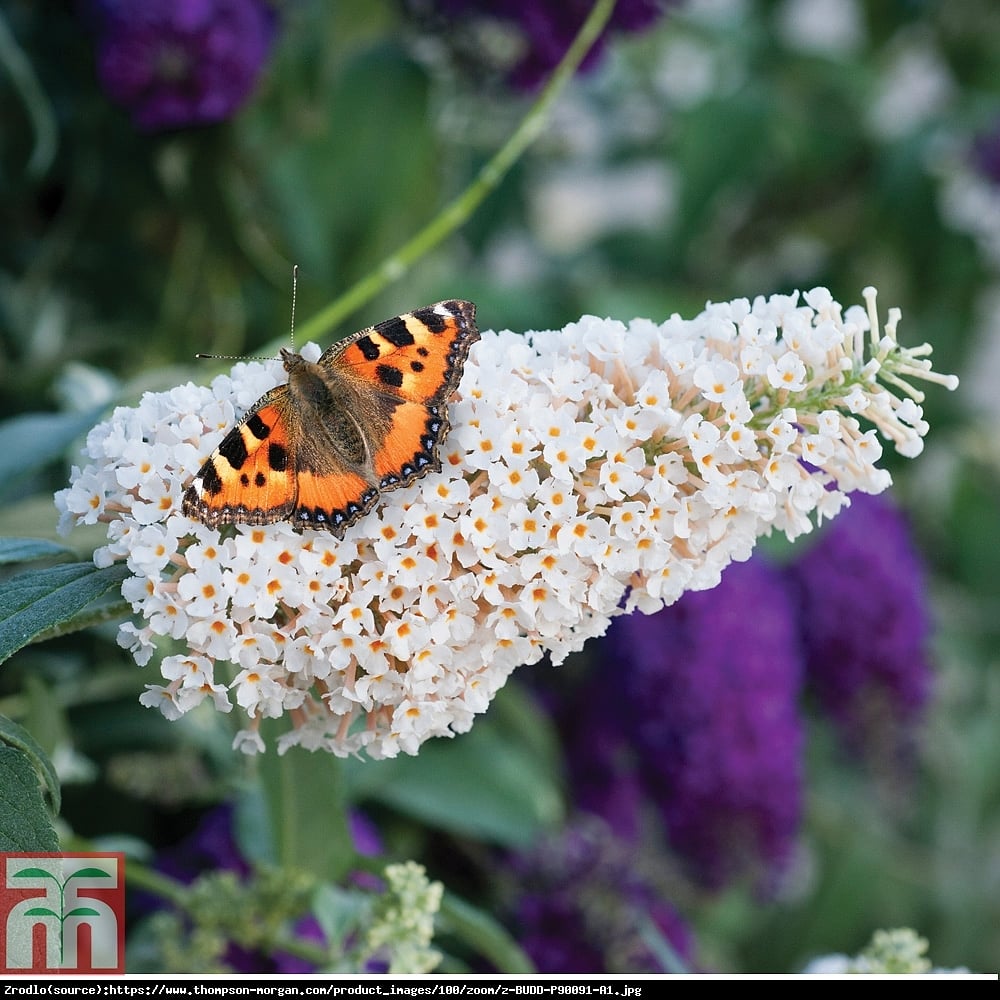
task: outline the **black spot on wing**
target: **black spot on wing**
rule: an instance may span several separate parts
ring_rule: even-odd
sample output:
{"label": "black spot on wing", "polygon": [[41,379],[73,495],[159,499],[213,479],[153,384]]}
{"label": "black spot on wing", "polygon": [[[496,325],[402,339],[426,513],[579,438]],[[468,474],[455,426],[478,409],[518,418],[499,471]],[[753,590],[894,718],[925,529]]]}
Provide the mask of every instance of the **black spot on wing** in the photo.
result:
{"label": "black spot on wing", "polygon": [[391,365],[379,365],[376,371],[377,379],[384,385],[399,389],[403,383],[403,372],[398,368]]}
{"label": "black spot on wing", "polygon": [[[227,461],[233,469],[239,470],[247,460],[248,456],[247,449],[241,434],[238,429],[229,434],[223,441],[219,448],[219,452]],[[265,426],[261,420],[260,425]]]}
{"label": "black spot on wing", "polygon": [[247,428],[260,440],[266,439],[270,433],[272,428],[263,421],[259,414],[253,414],[246,422]]}
{"label": "black spot on wing", "polygon": [[223,483],[217,472],[213,462],[210,459],[203,467],[199,474],[203,491],[212,496],[217,496],[223,490]]}
{"label": "black spot on wing", "polygon": [[380,356],[381,352],[379,348],[373,340],[369,336],[365,336],[358,339],[354,345],[359,349],[366,360],[371,361],[377,360]]}
{"label": "black spot on wing", "polygon": [[378,324],[375,328],[379,334],[396,347],[405,347],[413,344],[414,338],[401,317],[396,317]]}
{"label": "black spot on wing", "polygon": [[270,468],[276,472],[283,472],[287,469],[288,454],[287,450],[283,445],[276,443],[271,443],[268,448],[268,460]]}
{"label": "black spot on wing", "polygon": [[425,307],[416,310],[411,314],[428,328],[433,333],[438,334],[443,333],[447,326],[447,317],[443,316],[432,308]]}

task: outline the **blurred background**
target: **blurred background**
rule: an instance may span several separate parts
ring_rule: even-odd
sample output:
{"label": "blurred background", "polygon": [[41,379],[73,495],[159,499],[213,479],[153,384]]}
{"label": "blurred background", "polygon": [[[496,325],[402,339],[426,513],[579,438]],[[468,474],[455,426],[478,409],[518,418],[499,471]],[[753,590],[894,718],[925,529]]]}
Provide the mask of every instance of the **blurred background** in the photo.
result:
{"label": "blurred background", "polygon": [[[917,462],[886,454],[895,482],[891,498],[863,502],[794,547],[772,541],[715,590],[644,620],[630,619],[563,665],[526,668],[466,736],[425,746],[418,757],[377,763],[310,761],[310,774],[337,768],[362,855],[417,859],[457,897],[500,922],[543,972],[798,971],[815,955],[858,951],[879,927],[911,926],[928,939],[934,964],[992,972],[1000,963],[1000,237],[1000,4],[922,0],[620,0],[597,49],[562,93],[539,136],[467,223],[358,308],[324,343],[406,309],[451,296],[475,300],[483,329],[547,330],[589,313],[619,318],[693,316],[708,302],[825,286],[847,307],[876,285],[881,309],[901,307],[900,340],[933,343],[935,368],[963,378],[955,394],[931,386],[924,410],[933,430]],[[5,0],[0,10],[0,363],[4,449],[0,535],[55,538],[54,491],[65,485],[80,435],[104,407],[216,371],[194,353],[255,354],[288,337],[292,264],[298,264],[297,322],[302,323],[371,272],[464,190],[519,125],[590,7],[584,0],[183,0]],[[136,701],[157,667],[138,668],[115,643],[116,622],[24,649],[0,669],[0,711],[29,729],[54,760],[63,783],[62,831],[96,845],[117,843],[181,875],[242,865],[256,836],[231,810],[254,793],[254,763],[232,753],[230,719],[210,713],[169,724]],[[441,938],[446,971],[497,969],[467,934]],[[33,439],[24,414],[57,414],[64,437]],[[99,530],[79,529],[67,541],[84,560],[102,539]],[[274,969],[274,957],[242,955],[248,969]]]}

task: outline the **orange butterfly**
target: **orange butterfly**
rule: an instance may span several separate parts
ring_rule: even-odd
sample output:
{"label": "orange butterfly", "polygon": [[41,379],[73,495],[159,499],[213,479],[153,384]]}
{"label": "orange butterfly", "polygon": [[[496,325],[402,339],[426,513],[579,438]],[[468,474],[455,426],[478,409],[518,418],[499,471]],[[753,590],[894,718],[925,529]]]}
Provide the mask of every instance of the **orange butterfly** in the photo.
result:
{"label": "orange butterfly", "polygon": [[329,347],[315,364],[285,348],[280,353],[289,381],[272,389],[257,401],[204,464],[184,494],[182,512],[212,528],[231,523],[261,525],[288,519],[296,528],[326,528],[338,538],[377,503],[383,493],[406,486],[440,466],[439,449],[450,428],[446,405],[458,386],[471,345],[479,339],[473,303],[451,299],[389,319]]}

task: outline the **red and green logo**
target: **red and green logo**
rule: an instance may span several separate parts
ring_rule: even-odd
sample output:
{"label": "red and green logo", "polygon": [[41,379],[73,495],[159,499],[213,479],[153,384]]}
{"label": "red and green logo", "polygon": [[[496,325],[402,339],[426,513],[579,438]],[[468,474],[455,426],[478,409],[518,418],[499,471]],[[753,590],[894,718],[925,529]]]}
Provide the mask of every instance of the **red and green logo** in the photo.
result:
{"label": "red and green logo", "polygon": [[0,974],[122,974],[124,970],[124,855],[119,853],[66,854],[0,853]]}

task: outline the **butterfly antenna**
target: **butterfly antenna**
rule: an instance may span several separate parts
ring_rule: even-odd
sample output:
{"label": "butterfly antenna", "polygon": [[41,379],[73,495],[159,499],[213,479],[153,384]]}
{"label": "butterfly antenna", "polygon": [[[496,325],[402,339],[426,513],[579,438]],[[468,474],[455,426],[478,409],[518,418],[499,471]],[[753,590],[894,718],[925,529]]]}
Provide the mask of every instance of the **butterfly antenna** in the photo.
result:
{"label": "butterfly antenna", "polygon": [[[276,360],[272,357],[267,357],[222,355],[202,353],[198,353],[194,356],[198,359],[228,360],[241,361],[267,361]],[[297,278],[298,266],[296,263],[293,267],[292,282],[292,296],[290,330],[291,347],[294,352],[294,328],[297,286]]]}
{"label": "butterfly antenna", "polygon": [[295,309],[296,307],[297,285],[297,280],[298,264],[293,265],[292,282],[292,296],[291,307],[290,334],[291,348],[294,352]]}

